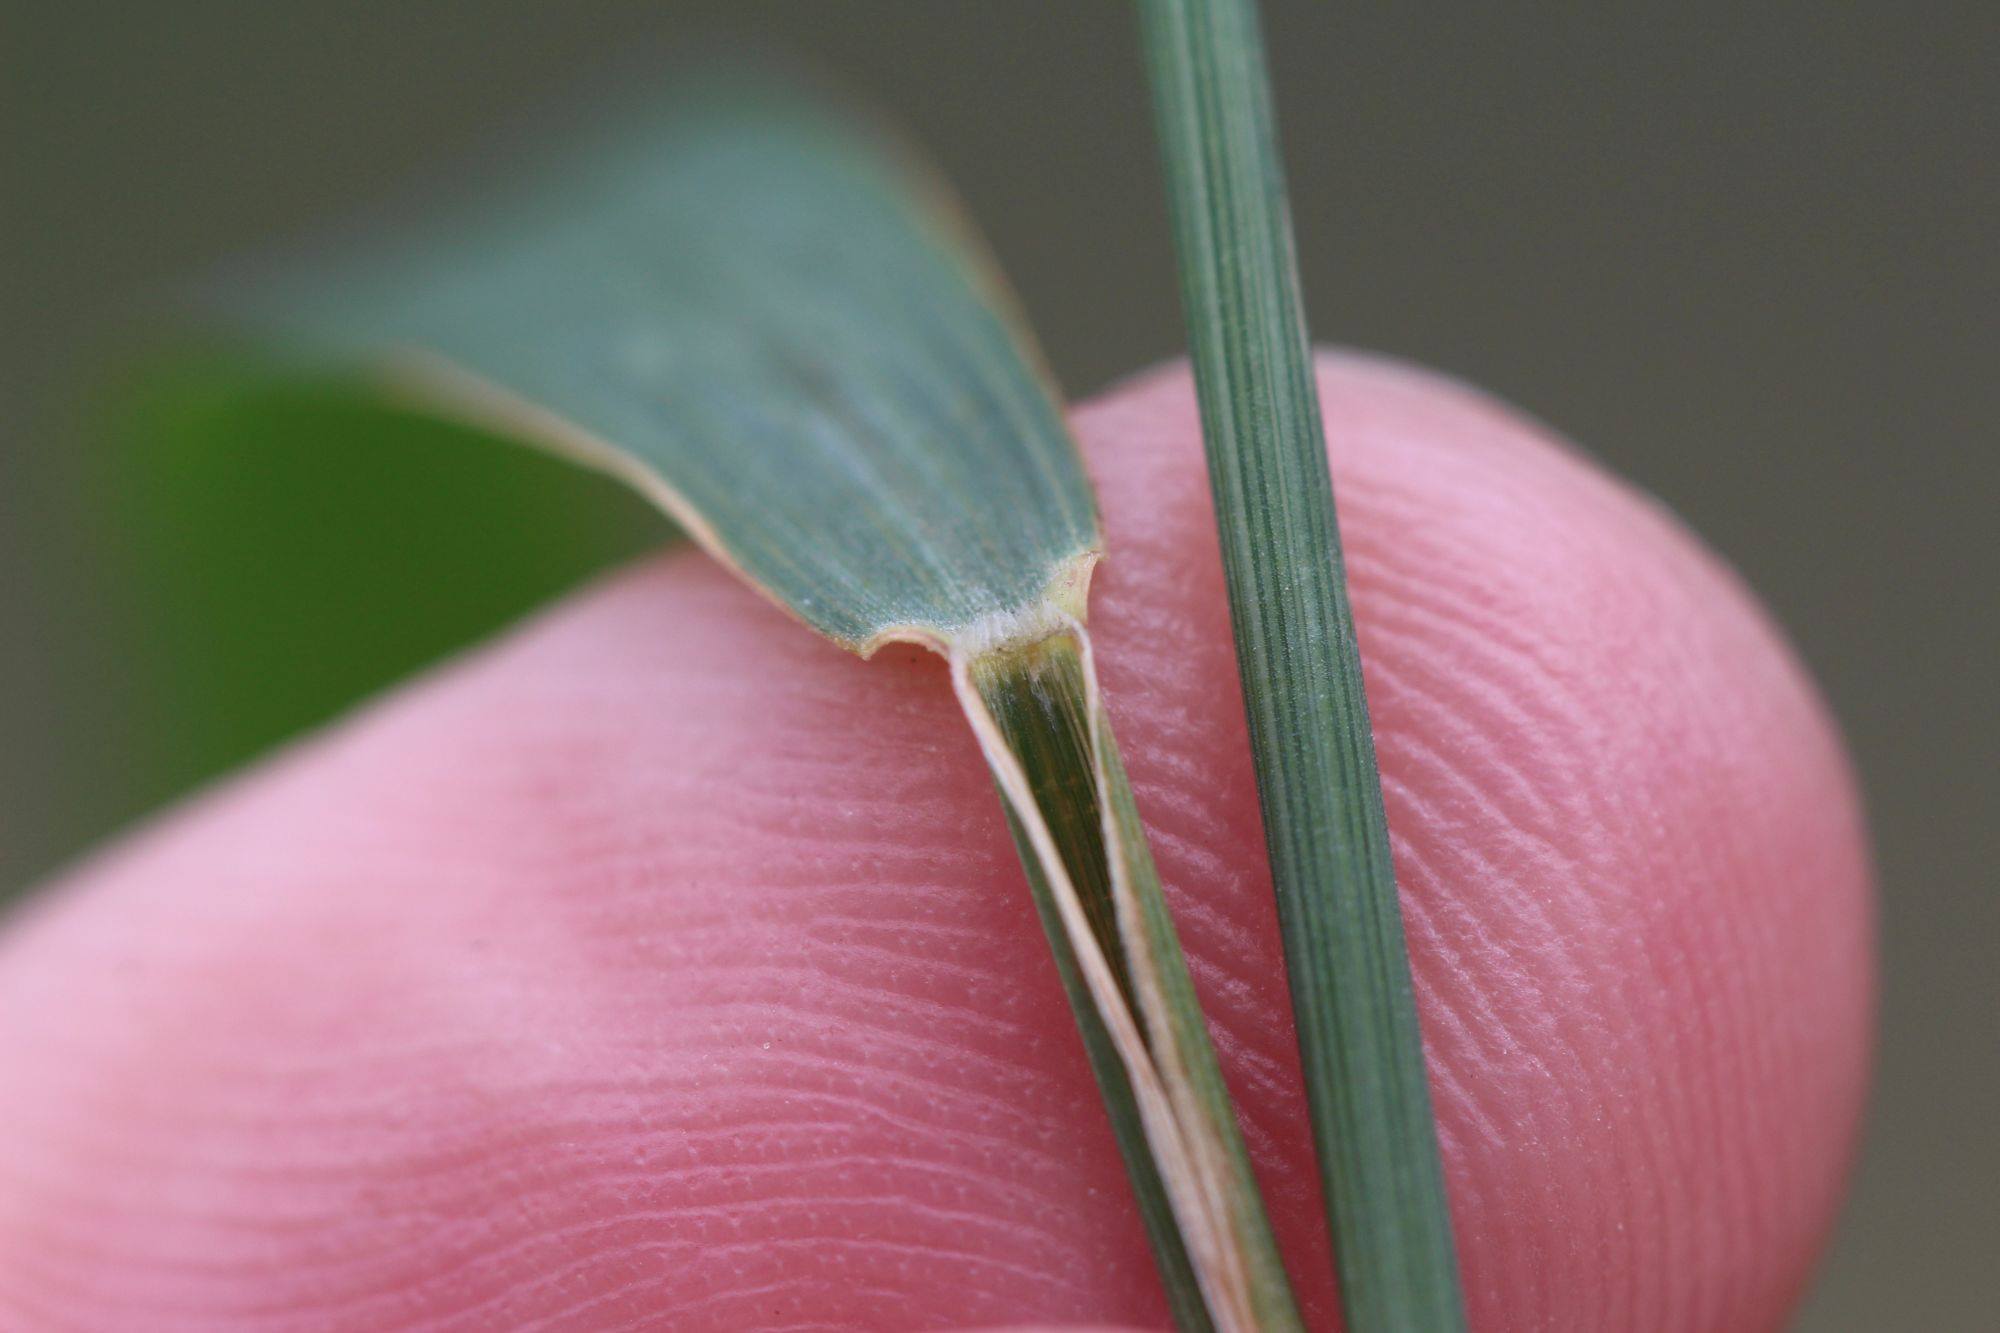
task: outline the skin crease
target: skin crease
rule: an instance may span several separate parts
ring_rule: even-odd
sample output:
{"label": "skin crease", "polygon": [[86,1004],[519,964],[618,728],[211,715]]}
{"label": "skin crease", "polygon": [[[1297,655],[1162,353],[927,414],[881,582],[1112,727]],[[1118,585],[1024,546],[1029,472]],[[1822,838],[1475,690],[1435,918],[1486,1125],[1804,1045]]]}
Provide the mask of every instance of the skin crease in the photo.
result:
{"label": "skin crease", "polygon": [[[0,1324],[8,1330],[912,1329],[1004,1324],[1165,1326],[1162,1299],[1092,1082],[983,769],[933,656],[894,648],[866,664],[807,634],[695,553],[679,552],[612,579],[155,824],[18,910],[0,941]],[[1440,378],[1380,360],[1324,354],[1319,374],[1471,1320],[1477,1330],[1755,1330],[1781,1324],[1837,1209],[1866,1083],[1873,997],[1870,879],[1857,798],[1838,740],[1804,673],[1733,576],[1658,509],[1500,405]],[[1122,386],[1075,413],[1109,532],[1092,608],[1107,699],[1310,1325],[1338,1327],[1190,383],[1177,366]]]}

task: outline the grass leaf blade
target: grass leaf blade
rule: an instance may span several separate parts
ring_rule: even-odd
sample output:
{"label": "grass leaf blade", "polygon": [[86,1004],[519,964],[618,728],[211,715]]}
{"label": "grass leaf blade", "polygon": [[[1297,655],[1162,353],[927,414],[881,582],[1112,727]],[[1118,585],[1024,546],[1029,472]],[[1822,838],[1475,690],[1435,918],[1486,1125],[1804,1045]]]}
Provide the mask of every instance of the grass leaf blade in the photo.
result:
{"label": "grass leaf blade", "polygon": [[1352,617],[1349,609],[1262,43],[1253,0],[1142,0],[1141,9],[1242,680],[1322,1177],[1333,1228],[1344,1309],[1352,1333],[1459,1329],[1464,1323],[1450,1224]]}
{"label": "grass leaf blade", "polygon": [[[1099,544],[1095,505],[1055,397],[991,263],[953,212],[936,206],[941,188],[874,134],[814,100],[751,76],[737,89],[686,92],[669,108],[634,107],[603,132],[521,169],[467,209],[336,263],[245,278],[231,311],[313,359],[371,370],[407,397],[619,476],[662,506],[689,534],[822,634],[865,653],[890,640],[938,643],[978,621],[1003,635],[1005,616],[1039,604],[1053,582],[1085,574]],[[953,500],[950,525],[935,522],[939,496]]]}
{"label": "grass leaf blade", "polygon": [[1299,1320],[1105,717],[1083,625],[1087,587],[1100,545],[1095,502],[1053,390],[993,271],[926,178],[824,109],[786,96],[747,104],[738,92],[575,157],[525,199],[452,227],[443,245],[411,247],[300,291],[280,284],[250,302],[336,359],[393,363],[404,393],[624,479],[667,511],[690,537],[807,625],[864,656],[888,641],[923,644],[948,658],[955,690],[996,781],[1130,1172],[1175,1316],[1189,1330],[1295,1330]]}

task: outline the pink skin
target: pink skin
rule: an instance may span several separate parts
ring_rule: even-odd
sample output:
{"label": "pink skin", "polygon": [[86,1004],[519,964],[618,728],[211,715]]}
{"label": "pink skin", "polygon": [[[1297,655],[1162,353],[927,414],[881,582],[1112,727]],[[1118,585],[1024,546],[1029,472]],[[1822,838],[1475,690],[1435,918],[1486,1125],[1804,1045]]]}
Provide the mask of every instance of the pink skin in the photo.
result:
{"label": "pink skin", "polygon": [[[1163,1326],[1163,1305],[1108,1129],[984,772],[934,657],[896,648],[865,664],[810,636],[697,554],[680,552],[607,582],[163,821],[38,898],[0,942],[0,1327],[30,1329],[926,1328],[1006,1324]],[[1441,379],[1379,361],[1328,355],[1319,370],[1467,1293],[1479,1330],[1772,1329],[1794,1301],[1837,1206],[1867,1077],[1872,998],[1870,878],[1857,800],[1837,737],[1803,672],[1736,580],[1666,515],[1501,406]],[[1076,413],[1110,530],[1093,608],[1108,699],[1281,1237],[1314,1328],[1337,1323],[1189,379],[1178,367],[1142,377]]]}

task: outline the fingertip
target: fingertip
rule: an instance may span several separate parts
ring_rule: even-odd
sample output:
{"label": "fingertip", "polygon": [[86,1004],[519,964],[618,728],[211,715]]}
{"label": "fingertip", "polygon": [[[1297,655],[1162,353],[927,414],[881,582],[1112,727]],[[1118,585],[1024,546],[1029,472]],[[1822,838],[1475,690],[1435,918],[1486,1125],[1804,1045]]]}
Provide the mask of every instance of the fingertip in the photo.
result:
{"label": "fingertip", "polygon": [[[810,637],[707,563],[682,555],[625,575],[238,784],[83,875],[0,945],[0,1309],[24,1322],[99,1327],[279,1323],[304,1309],[328,1329],[422,1321],[645,1320],[669,1303],[681,1326],[1092,1319],[1155,1324],[1164,1313],[1110,1138],[985,778],[933,661],[907,653],[861,663]],[[1858,803],[1837,736],[1795,658],[1740,584],[1662,511],[1491,399],[1406,367],[1341,354],[1319,366],[1343,531],[1469,1299],[1478,1327],[1768,1327],[1782,1317],[1834,1212],[1866,1077],[1871,998],[1869,881]],[[1191,381],[1167,367],[1078,411],[1112,547],[1093,602],[1108,699],[1278,1225],[1312,1319],[1332,1321],[1328,1251],[1307,1136]]]}

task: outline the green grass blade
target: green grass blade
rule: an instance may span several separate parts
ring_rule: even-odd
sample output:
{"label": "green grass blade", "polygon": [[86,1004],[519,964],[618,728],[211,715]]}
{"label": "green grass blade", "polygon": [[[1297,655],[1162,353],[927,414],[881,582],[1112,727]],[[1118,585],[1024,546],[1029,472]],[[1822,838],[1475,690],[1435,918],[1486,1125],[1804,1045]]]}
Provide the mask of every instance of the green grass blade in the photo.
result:
{"label": "green grass blade", "polygon": [[303,287],[280,281],[236,294],[306,351],[386,368],[402,393],[621,477],[666,510],[686,533],[807,625],[863,655],[892,640],[920,643],[948,657],[954,686],[996,781],[1124,1154],[1176,1317],[1187,1329],[1295,1329],[1298,1318],[1104,715],[1081,621],[1100,542],[1094,499],[1052,388],[992,269],[928,180],[817,105],[731,97],[636,121],[512,199],[452,226],[445,241],[361,264]]}
{"label": "green grass blade", "polygon": [[1345,584],[1261,37],[1253,0],[1143,0],[1141,9],[1242,680],[1306,1078],[1348,1326],[1355,1333],[1459,1328],[1464,1324],[1452,1236],[1357,648]]}

